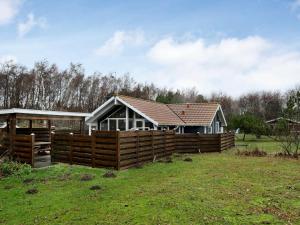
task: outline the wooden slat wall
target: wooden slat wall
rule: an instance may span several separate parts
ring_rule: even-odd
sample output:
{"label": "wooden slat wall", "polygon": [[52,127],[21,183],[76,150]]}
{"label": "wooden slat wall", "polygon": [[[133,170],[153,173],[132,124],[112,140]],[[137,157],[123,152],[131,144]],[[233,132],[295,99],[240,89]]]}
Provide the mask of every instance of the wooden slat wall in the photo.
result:
{"label": "wooden slat wall", "polygon": [[61,133],[60,135],[54,134],[56,135],[52,135],[51,141],[51,160],[54,162],[60,162],[67,163],[71,163],[71,143],[73,138],[71,135],[67,134],[62,135]]}
{"label": "wooden slat wall", "polygon": [[92,136],[84,135],[80,135],[58,134],[60,135],[54,134],[52,137],[52,161],[91,166],[94,167],[117,167],[116,142],[117,142],[116,137],[117,137],[116,132],[94,132]]}
{"label": "wooden slat wall", "polygon": [[174,135],[174,131],[134,131],[130,132],[120,132],[120,157],[119,155],[120,161],[120,166],[119,164],[120,169],[123,169],[135,166],[140,165],[146,162],[149,162],[162,157],[171,156],[175,150]]}
{"label": "wooden slat wall", "polygon": [[32,133],[36,134],[35,135],[35,141],[49,142],[50,140],[50,134],[48,128],[31,128],[33,129],[27,128],[17,128],[16,131],[17,135],[19,134],[23,134],[28,135]]}
{"label": "wooden slat wall", "polygon": [[34,138],[36,138],[32,135],[15,135],[14,138],[12,149],[12,153],[13,157],[15,160],[20,162],[27,163],[33,166],[34,160],[34,150],[33,152],[34,144]]}
{"label": "wooden slat wall", "polygon": [[189,153],[210,152],[219,152],[225,150],[234,146],[234,134],[232,133],[226,133],[224,134],[177,134],[175,135],[176,145],[176,152],[181,153]]}
{"label": "wooden slat wall", "polygon": [[8,142],[7,138],[7,134],[5,129],[0,129],[0,155],[2,155],[7,148],[7,143],[8,145],[7,140]]}
{"label": "wooden slat wall", "polygon": [[116,134],[119,132],[111,131],[94,131],[92,135],[93,139],[93,143],[94,153],[93,151],[94,157],[94,166],[97,167],[110,167],[117,168],[118,163],[117,154],[117,139],[118,135]]}
{"label": "wooden slat wall", "polygon": [[120,169],[124,169],[140,165],[163,157],[170,156],[175,152],[184,153],[192,153],[205,152],[219,152],[234,146],[234,134],[211,134],[207,135],[189,134],[176,134],[172,131],[117,131],[95,131],[92,136],[84,135],[54,134],[52,137],[52,161],[84,165],[95,167],[106,167]]}
{"label": "wooden slat wall", "polygon": [[233,133],[223,133],[225,134],[221,134],[221,151],[226,150],[230,148],[235,146],[235,134]]}

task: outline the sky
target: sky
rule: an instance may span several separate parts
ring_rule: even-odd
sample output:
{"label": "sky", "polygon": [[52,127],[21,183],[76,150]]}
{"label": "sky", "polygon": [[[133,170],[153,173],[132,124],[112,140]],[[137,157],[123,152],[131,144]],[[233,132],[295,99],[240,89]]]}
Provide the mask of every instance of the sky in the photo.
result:
{"label": "sky", "polygon": [[0,63],[9,60],[31,67],[38,61],[47,60],[63,69],[67,68],[71,62],[83,64],[87,75],[97,71],[106,74],[112,72],[121,75],[128,73],[139,82],[153,83],[160,87],[176,88],[182,89],[195,87],[201,94],[208,95],[213,92],[222,92],[232,96],[237,96],[247,92],[264,90],[283,91],[300,84],[300,0],[163,0],[142,1],[138,0],[71,0],[0,0]]}

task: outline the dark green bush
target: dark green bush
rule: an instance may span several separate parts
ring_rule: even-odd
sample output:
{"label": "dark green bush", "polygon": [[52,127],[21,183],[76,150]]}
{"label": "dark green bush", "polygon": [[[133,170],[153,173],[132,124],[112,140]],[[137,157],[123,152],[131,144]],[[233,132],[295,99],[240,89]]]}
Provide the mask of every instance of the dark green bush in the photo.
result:
{"label": "dark green bush", "polygon": [[0,164],[0,175],[5,176],[3,177],[12,176],[20,176],[27,175],[31,173],[32,169],[30,165],[17,162],[13,161],[5,161],[1,163]]}

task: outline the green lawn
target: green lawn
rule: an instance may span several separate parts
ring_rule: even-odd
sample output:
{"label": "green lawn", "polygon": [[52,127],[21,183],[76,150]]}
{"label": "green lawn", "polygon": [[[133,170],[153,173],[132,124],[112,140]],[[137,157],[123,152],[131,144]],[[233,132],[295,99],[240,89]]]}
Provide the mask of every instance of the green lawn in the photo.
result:
{"label": "green lawn", "polygon": [[[136,168],[118,172],[116,178],[102,178],[106,170],[77,166],[71,166],[60,164],[47,169],[36,170],[31,174],[23,178],[13,177],[0,180],[0,224],[300,224],[300,161],[270,157],[241,157],[234,154],[234,149],[226,152],[189,156],[194,160],[190,162],[184,162],[183,157],[174,157],[174,163],[157,163],[149,164],[140,169]],[[89,181],[80,181],[82,174],[91,174],[95,178]],[[37,188],[39,193],[31,195],[24,193],[30,188]],[[34,178],[33,182],[29,184],[22,183],[25,178]],[[89,190],[92,185],[100,185],[102,190]],[[269,145],[262,141],[262,145],[267,149]],[[255,145],[260,145],[258,140]]]}
{"label": "green lawn", "polygon": [[274,141],[274,138],[269,137],[267,136],[263,136],[260,138],[259,139],[254,136],[256,135],[246,135],[245,141],[241,140],[243,139],[243,135],[242,134],[238,134],[237,136],[236,134],[236,144],[239,145],[248,145],[246,146],[239,146],[237,147],[241,150],[246,149],[251,150],[256,148],[256,147],[269,153],[272,154],[276,153],[281,151],[281,147],[279,142]]}

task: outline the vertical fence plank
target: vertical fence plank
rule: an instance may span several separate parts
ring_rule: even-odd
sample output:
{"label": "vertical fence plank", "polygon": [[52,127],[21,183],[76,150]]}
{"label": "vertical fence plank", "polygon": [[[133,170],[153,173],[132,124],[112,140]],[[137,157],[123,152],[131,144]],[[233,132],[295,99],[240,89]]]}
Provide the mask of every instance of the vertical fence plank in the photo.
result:
{"label": "vertical fence plank", "polygon": [[95,152],[96,138],[94,131],[91,136],[91,145],[92,157],[91,155],[92,159],[92,167],[95,167]]}
{"label": "vertical fence plank", "polygon": [[139,154],[140,142],[140,138],[139,131],[135,131],[137,132],[136,143],[136,156],[137,160],[136,164],[139,165],[140,161],[139,163]]}
{"label": "vertical fence plank", "polygon": [[151,142],[152,156],[152,161],[155,161],[154,148],[154,132],[152,129],[151,134]]}
{"label": "vertical fence plank", "polygon": [[116,166],[117,170],[120,170],[120,131],[116,131]]}
{"label": "vertical fence plank", "polygon": [[35,135],[31,135],[31,166],[34,167],[34,163],[35,155],[34,149],[35,145],[34,147],[35,139]]}
{"label": "vertical fence plank", "polygon": [[70,134],[70,148],[69,161],[72,166],[73,163],[73,134]]}

